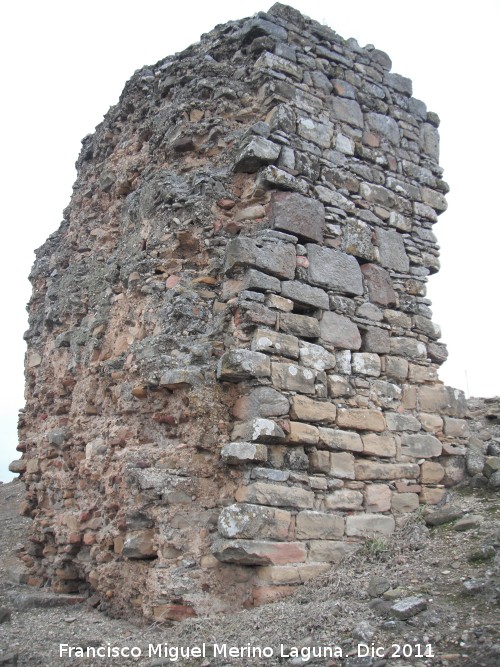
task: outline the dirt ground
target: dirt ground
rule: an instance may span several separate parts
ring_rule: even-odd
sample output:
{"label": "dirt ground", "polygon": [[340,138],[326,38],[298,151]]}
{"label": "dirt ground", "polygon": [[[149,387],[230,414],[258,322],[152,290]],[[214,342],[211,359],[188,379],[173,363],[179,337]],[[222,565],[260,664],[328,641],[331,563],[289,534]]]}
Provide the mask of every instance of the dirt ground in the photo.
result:
{"label": "dirt ground", "polygon": [[[15,554],[16,546],[25,539],[29,521],[17,514],[24,487],[18,482],[0,485],[0,665],[49,667],[138,665],[148,667],[196,665],[200,667],[248,665],[302,665],[332,667],[404,667],[408,665],[437,665],[491,667],[500,665],[500,499],[497,493],[456,489],[447,503],[470,521],[468,530],[455,530],[457,519],[431,528],[424,523],[424,512],[411,518],[389,543],[371,539],[360,553],[281,602],[225,616],[192,619],[181,623],[151,625],[108,617],[79,598],[69,599],[16,583],[19,569]],[[132,651],[137,657],[92,657],[100,646],[102,651]],[[190,647],[191,656],[174,659],[179,647]],[[408,599],[409,613],[394,603]],[[205,657],[196,657],[196,646],[201,653],[205,644]],[[231,646],[238,653],[230,655]]]}

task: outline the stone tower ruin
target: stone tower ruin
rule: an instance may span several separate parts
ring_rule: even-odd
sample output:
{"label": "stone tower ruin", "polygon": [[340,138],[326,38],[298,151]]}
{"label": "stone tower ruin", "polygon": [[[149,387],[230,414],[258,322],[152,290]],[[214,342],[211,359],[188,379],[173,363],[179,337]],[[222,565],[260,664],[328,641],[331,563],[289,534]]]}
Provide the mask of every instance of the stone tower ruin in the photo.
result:
{"label": "stone tower ruin", "polygon": [[426,296],[426,278],[440,268],[433,225],[446,206],[447,187],[438,164],[438,116],[412,95],[411,80],[392,72],[389,56],[371,46],[364,47],[278,3],[265,13],[217,27],[183,52],[136,72],[95,133],[84,139],[72,198],[59,228],[38,251],[33,269],[26,365],[26,406],[20,421],[20,461],[14,462],[28,488],[23,512],[33,518],[31,541],[22,556],[30,571],[29,582],[62,592],[93,591],[110,612],[173,620],[276,600],[341,560],[369,538],[386,539],[405,516],[422,504],[439,504],[448,488],[462,478],[467,428],[464,395],[438,381],[438,367],[447,357]]}

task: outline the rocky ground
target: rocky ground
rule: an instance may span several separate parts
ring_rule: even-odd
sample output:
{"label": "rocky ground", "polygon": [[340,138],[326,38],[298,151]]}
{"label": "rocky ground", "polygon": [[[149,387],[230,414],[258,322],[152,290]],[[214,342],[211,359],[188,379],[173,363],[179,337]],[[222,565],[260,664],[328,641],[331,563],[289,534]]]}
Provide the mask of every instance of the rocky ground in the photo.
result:
{"label": "rocky ground", "polygon": [[[209,666],[256,665],[381,666],[402,667],[409,665],[492,666],[500,664],[499,610],[500,594],[500,498],[490,490],[456,489],[447,506],[453,510],[439,509],[432,520],[422,512],[400,529],[390,543],[370,540],[363,551],[341,566],[334,567],[327,576],[299,589],[295,595],[284,601],[222,617],[198,618],[173,625],[165,624],[146,625],[105,616],[83,599],[56,595],[17,583],[16,545],[24,540],[29,521],[18,516],[17,509],[24,491],[20,482],[0,485],[0,665],[38,666],[104,665],[142,665],[149,667],[171,664]],[[59,644],[92,649],[99,647],[138,647],[141,657],[77,657],[78,650],[70,657],[59,657]],[[174,647],[207,644],[206,657],[179,658],[175,663],[166,654],[148,656],[148,646],[166,643]],[[214,643],[238,647],[272,647],[273,657],[209,657]],[[341,648],[344,658],[314,657],[305,662],[293,653],[332,646]],[[400,658],[395,655],[398,643],[402,647]],[[374,648],[379,654],[363,656]],[[440,525],[429,526],[430,521]]]}

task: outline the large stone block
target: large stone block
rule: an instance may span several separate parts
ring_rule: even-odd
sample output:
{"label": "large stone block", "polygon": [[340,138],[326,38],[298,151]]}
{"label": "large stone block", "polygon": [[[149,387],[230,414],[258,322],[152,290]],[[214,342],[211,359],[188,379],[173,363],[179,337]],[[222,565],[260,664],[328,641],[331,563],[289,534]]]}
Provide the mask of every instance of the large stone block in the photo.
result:
{"label": "large stone block", "polygon": [[357,261],[353,256],[337,250],[312,244],[307,244],[308,257],[309,261],[309,278],[311,283],[324,287],[348,294],[357,295],[363,294],[363,287],[361,270]]}
{"label": "large stone block", "polygon": [[329,540],[343,537],[345,521],[343,517],[321,512],[307,510],[298,513],[296,517],[296,540],[314,539]]}
{"label": "large stone block", "polygon": [[364,490],[365,500],[365,508],[367,513],[382,512],[388,512],[391,508],[391,491],[389,486],[385,484],[368,484]]}
{"label": "large stone block", "polygon": [[361,438],[358,433],[335,429],[319,427],[319,438],[321,443],[330,449],[334,450],[362,452],[363,450],[363,446]]}
{"label": "large stone block", "polygon": [[381,361],[378,354],[366,352],[352,354],[352,372],[358,374],[368,376],[376,377],[380,376],[381,370]]}
{"label": "large stone block", "polygon": [[417,479],[420,474],[420,469],[417,463],[384,463],[368,460],[357,460],[355,463],[355,475],[357,480],[392,480],[408,478],[411,479]]}
{"label": "large stone block", "polygon": [[217,364],[217,378],[221,381],[238,382],[256,377],[269,377],[271,374],[271,363],[269,357],[259,352],[242,349],[225,352]]}
{"label": "large stone block", "polygon": [[294,279],[296,263],[296,254],[294,245],[290,243],[284,243],[280,241],[268,242],[259,241],[255,239],[244,237],[236,237],[227,243],[224,269],[226,273],[230,273],[234,269],[240,267],[254,268],[284,279]]}
{"label": "large stone block", "polygon": [[421,435],[417,434],[413,435],[405,434],[402,437],[402,444],[401,453],[407,456],[418,458],[428,458],[438,456],[442,453],[442,443],[435,437],[429,434]]}
{"label": "large stone block", "polygon": [[362,264],[361,270],[363,274],[369,298],[371,302],[385,307],[396,304],[397,300],[397,296],[393,286],[391,278],[388,272],[377,264]]}
{"label": "large stone block", "polygon": [[325,224],[325,214],[323,204],[316,199],[308,198],[296,193],[277,192],[272,194],[270,210],[270,220],[272,228],[296,235],[300,238],[322,244]]}
{"label": "large stone block", "polygon": [[360,220],[350,220],[342,227],[341,250],[349,254],[362,259],[372,261],[376,258],[376,250],[373,244],[373,232],[369,225]]}
{"label": "large stone block", "polygon": [[266,418],[257,418],[244,422],[236,422],[232,432],[232,438],[236,440],[245,440],[251,442],[255,442],[272,443],[283,439],[285,436],[283,429],[274,421]]}
{"label": "large stone block", "polygon": [[256,505],[242,503],[223,508],[218,518],[218,529],[221,536],[227,538],[266,539],[286,540],[288,536],[291,522],[291,513],[285,510]]}
{"label": "large stone block", "polygon": [[409,259],[406,253],[403,238],[397,231],[385,230],[378,228],[376,232],[376,238],[379,251],[379,260],[383,267],[402,273],[407,273],[409,269]]}
{"label": "large stone block", "polygon": [[354,409],[342,408],[337,411],[337,425],[342,428],[351,428],[357,430],[361,430],[381,432],[387,428],[384,417],[381,411],[370,409]]}
{"label": "large stone block", "polygon": [[[331,465],[330,460],[330,456],[329,452],[321,450],[313,451],[309,454],[309,471],[312,473],[320,473],[329,474]],[[352,469],[354,472],[354,468],[352,465]]]}
{"label": "large stone block", "polygon": [[318,287],[314,287],[302,282],[296,281],[283,281],[281,285],[281,295],[286,298],[288,298],[297,303],[322,309],[327,310],[329,309],[329,299],[327,293],[322,289]]}
{"label": "large stone block", "polygon": [[330,475],[337,478],[344,479],[355,479],[354,456],[347,452],[332,452],[330,455]]}
{"label": "large stone block", "polygon": [[354,100],[343,97],[330,97],[329,101],[333,115],[337,120],[345,122],[356,127],[363,127],[363,115],[359,104]]}
{"label": "large stone block", "polygon": [[295,444],[314,445],[318,443],[319,439],[319,433],[318,428],[312,425],[299,422],[292,421],[289,423],[290,429],[286,439],[287,444]]}
{"label": "large stone block", "polygon": [[368,353],[386,354],[390,352],[390,334],[388,330],[377,327],[368,327],[364,333],[363,338],[363,350]]}
{"label": "large stone block", "polygon": [[238,502],[251,503],[276,507],[288,507],[298,509],[312,509],[314,498],[314,493],[297,487],[290,487],[273,484],[269,484],[262,482],[256,482],[245,486],[239,487],[235,494],[235,498]]}
{"label": "large stone block", "polygon": [[303,584],[320,575],[329,570],[332,566],[327,562],[316,562],[312,563],[297,564],[280,566],[275,565],[271,566],[264,566],[257,568],[257,573],[259,582],[281,586],[292,584]]}
{"label": "large stone block", "polygon": [[221,451],[221,458],[229,464],[235,465],[247,462],[263,462],[267,461],[268,451],[265,445],[252,442],[244,442],[240,441],[225,444]]}
{"label": "large stone block", "polygon": [[414,338],[406,337],[393,337],[391,340],[391,354],[412,359],[425,359],[427,356],[427,349],[424,343]]}
{"label": "large stone block", "polygon": [[415,511],[419,505],[419,497],[417,493],[392,493],[392,500],[391,504],[393,513],[407,513]]}
{"label": "large stone block", "polygon": [[248,394],[238,398],[233,407],[233,414],[237,419],[245,421],[255,418],[262,417],[273,417],[286,415],[289,410],[289,402],[288,398],[276,390],[270,387],[257,387]]}
{"label": "large stone block", "polygon": [[335,564],[339,564],[346,558],[353,554],[359,547],[358,545],[348,543],[340,541],[324,540],[313,540],[309,542],[309,547],[308,560],[315,562],[327,562]]}
{"label": "large stone block", "polygon": [[377,514],[368,514],[348,516],[346,520],[346,536],[357,536],[366,538],[383,536],[388,537],[395,531],[395,522],[394,517]]}
{"label": "large stone block", "polygon": [[368,127],[374,132],[386,138],[391,143],[397,146],[400,142],[400,136],[398,124],[395,119],[387,115],[376,113],[368,113],[366,116],[366,122]]}
{"label": "large stone block", "polygon": [[281,147],[277,144],[262,137],[254,136],[240,151],[236,158],[234,169],[237,172],[245,172],[252,173],[257,171],[262,166],[274,163],[278,158],[280,153]]}
{"label": "large stone block", "polygon": [[291,363],[286,363],[272,362],[271,367],[271,376],[273,385],[278,389],[298,392],[308,394],[315,394],[315,373],[307,368],[301,367]]}
{"label": "large stone block", "polygon": [[363,501],[363,495],[360,491],[342,488],[335,491],[324,499],[326,508],[332,510],[353,511],[362,509]]}
{"label": "large stone block", "polygon": [[436,385],[434,386],[422,386],[418,388],[418,403],[421,410],[425,412],[436,412],[454,417],[463,418],[467,410],[467,405],[464,393],[460,390],[450,387],[442,385]]}
{"label": "large stone block", "polygon": [[299,341],[299,355],[301,364],[309,368],[312,368],[318,371],[332,370],[336,364],[336,359],[335,355],[328,351],[323,347],[319,345],[303,341]]}
{"label": "large stone block", "polygon": [[461,438],[469,438],[471,433],[470,434],[470,429],[467,421],[463,419],[458,419],[451,417],[444,417],[444,434],[450,437]]}
{"label": "large stone block", "polygon": [[378,435],[374,433],[362,434],[363,448],[364,453],[371,456],[386,457],[394,457],[396,454],[396,444],[395,440],[391,435],[383,434]]}
{"label": "large stone block", "polygon": [[288,357],[294,359],[299,359],[299,342],[297,337],[281,333],[268,329],[257,328],[254,333],[251,346],[253,350]]}
{"label": "large stone block", "polygon": [[440,463],[432,461],[426,461],[421,464],[421,473],[420,482],[423,484],[439,484],[444,477],[445,471],[443,467]]}
{"label": "large stone block", "polygon": [[292,400],[290,413],[291,419],[309,422],[334,422],[336,415],[336,408],[334,404],[326,401],[320,401],[314,400],[306,396],[296,395],[292,397]]}
{"label": "large stone block", "polygon": [[300,563],[305,561],[307,556],[307,552],[304,544],[299,542],[270,542],[259,540],[245,540],[241,539],[229,540],[220,539],[215,542],[212,548],[212,552],[219,561],[243,565],[262,565],[296,563]]}
{"label": "large stone block", "polygon": [[298,118],[297,133],[303,138],[314,143],[323,148],[330,148],[333,135],[333,125],[315,121],[308,117],[308,118]]}
{"label": "large stone block", "polygon": [[320,323],[316,318],[304,315],[292,313],[280,313],[279,326],[281,331],[303,338],[318,338],[320,334]]}
{"label": "large stone block", "polygon": [[405,431],[418,432],[421,428],[421,424],[419,420],[412,415],[393,412],[386,412],[385,417],[388,430],[393,431]]}
{"label": "large stone block", "polygon": [[335,346],[343,349],[354,350],[358,350],[361,346],[361,336],[358,327],[348,318],[333,312],[325,311],[320,322],[320,336],[322,340]]}

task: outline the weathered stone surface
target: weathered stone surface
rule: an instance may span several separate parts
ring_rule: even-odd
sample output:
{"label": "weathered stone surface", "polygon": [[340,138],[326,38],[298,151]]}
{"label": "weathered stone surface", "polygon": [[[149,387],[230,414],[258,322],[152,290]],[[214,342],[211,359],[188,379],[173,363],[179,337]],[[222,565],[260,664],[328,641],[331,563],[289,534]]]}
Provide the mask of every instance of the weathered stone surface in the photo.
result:
{"label": "weathered stone surface", "polygon": [[245,421],[255,418],[262,417],[274,417],[288,414],[289,402],[288,398],[276,390],[270,387],[257,387],[248,394],[240,397],[235,403],[233,407],[233,415],[238,419]]}
{"label": "weathered stone surface", "polygon": [[385,356],[385,371],[388,378],[393,379],[399,381],[403,381],[407,378],[409,366],[409,364],[407,360],[403,358],[392,356]]}
{"label": "weathered stone surface", "polygon": [[201,374],[199,369],[195,368],[190,368],[186,369],[175,369],[169,370],[162,374],[159,382],[159,386],[169,389],[178,389],[199,384],[203,381],[203,377]]}
{"label": "weathered stone surface", "polygon": [[363,451],[363,446],[361,438],[358,433],[336,429],[319,427],[319,438],[322,444],[330,449],[335,450],[355,451],[359,452]]}
{"label": "weathered stone surface", "polygon": [[465,397],[463,392],[443,385],[437,385],[435,386],[423,386],[418,388],[418,401],[420,409],[425,412],[436,412],[454,417],[463,418],[467,409]]}
{"label": "weathered stone surface", "polygon": [[292,421],[288,424],[290,429],[286,439],[287,444],[295,444],[314,445],[318,443],[319,439],[319,433],[318,428],[312,425]]}
{"label": "weathered stone surface", "polygon": [[328,148],[330,147],[333,135],[333,125],[314,121],[310,118],[299,118],[297,130],[299,135],[308,140],[324,148]]}
{"label": "weathered stone surface", "polygon": [[376,327],[370,327],[363,333],[363,351],[369,353],[386,354],[390,352],[390,336],[387,330]]}
{"label": "weathered stone surface", "polygon": [[361,346],[361,337],[357,326],[348,318],[332,312],[324,312],[320,324],[320,336],[322,340],[337,347],[347,349],[358,350]]}
{"label": "weathered stone surface", "polygon": [[357,102],[353,100],[342,97],[331,97],[330,102],[333,114],[338,119],[356,127],[363,127],[363,115]]}
{"label": "weathered stone surface", "polygon": [[243,422],[237,422],[234,427],[232,433],[232,439],[252,442],[270,443],[282,440],[285,436],[283,429],[274,421],[266,418],[256,418],[251,420]]}
{"label": "weathered stone surface", "polygon": [[261,540],[251,540],[236,539],[232,540],[219,540],[215,542],[212,548],[212,552],[218,560],[228,563],[233,563],[241,565],[262,565],[275,564],[300,563],[305,561],[307,556],[307,552],[304,544],[299,542],[268,542]]}
{"label": "weathered stone surface", "polygon": [[364,264],[361,268],[365,281],[370,301],[381,306],[387,306],[394,305],[397,301],[397,296],[392,284],[391,278],[388,272],[381,267],[374,264]]}
{"label": "weathered stone surface", "polygon": [[277,389],[295,391],[307,394],[315,394],[314,380],[315,378],[314,372],[307,368],[303,368],[294,364],[272,362],[271,373],[272,383]]}
{"label": "weathered stone surface", "polygon": [[[326,451],[321,450],[317,451],[312,451],[309,455],[309,471],[313,473],[324,473],[328,474],[330,471],[330,454]],[[354,471],[354,467],[352,464],[352,471]]]}
{"label": "weathered stone surface", "polygon": [[347,557],[355,552],[360,547],[357,545],[351,544],[344,542],[328,540],[313,540],[309,542],[309,560],[311,561],[326,562],[335,564],[339,564]]}
{"label": "weathered stone surface", "polygon": [[439,463],[431,461],[425,461],[421,466],[421,471],[420,482],[423,484],[439,484],[442,480],[444,476],[445,472],[443,467]]}
{"label": "weathered stone surface", "polygon": [[354,455],[347,452],[332,452],[330,455],[330,472],[331,476],[343,479],[355,479]]}
{"label": "weathered stone surface", "polygon": [[421,423],[417,418],[410,414],[386,412],[385,417],[388,430],[393,431],[405,431],[418,432],[421,428]]}
{"label": "weathered stone surface", "polygon": [[322,309],[329,310],[329,301],[327,293],[320,288],[311,286],[306,283],[304,283],[297,281],[283,281],[281,287],[281,293],[283,297],[288,298],[297,303]]}
{"label": "weathered stone surface", "polygon": [[364,453],[371,456],[388,457],[394,457],[396,454],[396,444],[394,438],[388,434],[382,434],[378,435],[373,433],[370,433],[362,435],[363,447]]}
{"label": "weathered stone surface", "polygon": [[242,380],[257,377],[269,377],[271,374],[271,363],[268,357],[263,353],[242,349],[228,351],[220,358],[217,368],[217,376],[220,381],[238,382]]}
{"label": "weathered stone surface", "polygon": [[254,136],[241,150],[236,159],[234,168],[236,172],[248,172],[252,173],[257,171],[262,166],[273,163],[278,159],[280,152],[280,146],[262,137]]}
{"label": "weathered stone surface", "polygon": [[275,507],[289,507],[299,509],[312,509],[314,497],[314,493],[303,489],[260,482],[255,483],[240,487],[235,494],[235,498],[238,502],[245,503],[255,503],[261,505],[269,505]]}
{"label": "weathered stone surface", "polygon": [[425,359],[427,355],[427,349],[424,343],[413,338],[405,337],[393,337],[391,340],[391,354],[393,355],[405,357],[412,359]]}
{"label": "weathered stone surface", "polygon": [[317,338],[320,334],[320,323],[316,318],[304,315],[292,313],[284,313],[280,315],[279,325],[281,331],[297,336],[309,339],[310,338]]}
{"label": "weathered stone surface", "polygon": [[330,370],[334,368],[336,364],[336,359],[335,355],[328,351],[323,347],[319,345],[303,341],[300,341],[299,346],[299,355],[301,364],[307,367],[320,371]]}
{"label": "weathered stone surface", "polygon": [[283,279],[293,279],[295,274],[295,259],[296,255],[294,246],[290,243],[274,242],[260,242],[254,239],[239,237],[229,241],[226,248],[225,265],[225,272],[229,273],[234,269],[240,267],[254,268]]}
{"label": "weathered stone surface", "polygon": [[363,430],[380,432],[386,430],[386,424],[382,412],[376,410],[366,409],[350,409],[342,408],[337,411],[337,423],[340,428],[350,428],[358,430]]}
{"label": "weathered stone surface", "polygon": [[357,480],[391,480],[407,478],[413,479],[417,479],[420,473],[420,469],[418,465],[413,463],[381,463],[374,461],[366,461],[358,460],[355,464],[355,475]]}
{"label": "weathered stone surface", "polygon": [[307,248],[309,263],[309,279],[311,283],[347,294],[360,295],[363,293],[362,277],[361,270],[358,263],[354,257],[340,251],[311,244],[307,244]]}
{"label": "weathered stone surface", "polygon": [[370,514],[365,514],[348,516],[346,520],[346,536],[374,537],[381,536],[389,536],[394,532],[395,526],[394,517],[377,514]]}
{"label": "weathered stone surface", "polygon": [[393,144],[398,145],[400,141],[399,127],[396,121],[392,118],[386,115],[375,113],[368,113],[366,116],[366,122],[369,128],[373,131],[389,140]]}
{"label": "weathered stone surface", "polygon": [[340,489],[325,497],[325,505],[328,510],[342,510],[346,511],[355,510],[361,510],[363,502],[363,494],[359,491],[348,489]]}
{"label": "weathered stone surface", "polygon": [[415,511],[419,505],[419,497],[417,493],[393,493],[391,506],[394,513],[407,513]]}
{"label": "weathered stone surface", "polygon": [[225,444],[221,451],[221,458],[228,463],[235,465],[242,463],[256,461],[263,462],[267,461],[268,454],[266,445],[251,442],[247,442],[240,441]]}
{"label": "weathered stone surface", "polygon": [[376,251],[373,242],[373,231],[366,223],[360,220],[349,220],[343,229],[341,249],[345,252],[359,258],[372,261],[376,258]]}
{"label": "weathered stone surface", "polygon": [[265,566],[257,568],[259,581],[266,583],[279,585],[290,584],[303,584],[329,570],[331,566],[329,563],[322,562],[308,563],[279,566],[275,565],[271,566]]}
{"label": "weathered stone surface", "polygon": [[241,503],[232,505],[222,509],[218,521],[218,529],[220,534],[226,538],[266,539],[287,540],[291,521],[291,513],[285,510]]}
{"label": "weathered stone surface", "polygon": [[296,235],[300,238],[322,244],[325,222],[324,205],[316,200],[296,193],[288,193],[276,192],[271,197],[270,220],[272,228]]}
{"label": "weathered stone surface", "polygon": [[378,354],[366,352],[352,354],[352,372],[362,375],[376,377],[380,376],[381,370],[381,361]]}
{"label": "weathered stone surface", "polygon": [[412,435],[404,434],[402,437],[402,446],[401,451],[403,455],[419,458],[427,458],[441,455],[442,445],[438,439],[431,435]]}
{"label": "weathered stone surface", "polygon": [[327,422],[334,423],[336,415],[336,408],[334,404],[327,401],[317,401],[305,396],[296,395],[292,397],[290,413],[291,418],[296,420],[312,422]]}
{"label": "weathered stone surface", "polygon": [[367,513],[386,512],[391,509],[391,491],[389,486],[384,484],[371,484],[366,486],[364,493],[365,497],[365,508]]}
{"label": "weathered stone surface", "polygon": [[469,426],[466,420],[453,418],[454,417],[444,417],[444,431],[445,435],[452,437],[459,438],[470,438],[470,431]]}
{"label": "weathered stone surface", "polygon": [[313,539],[324,540],[332,540],[341,538],[344,533],[344,527],[345,521],[343,517],[316,511],[306,511],[298,512],[296,519],[296,539],[301,540]]}
{"label": "weathered stone surface", "polygon": [[281,333],[267,329],[261,329],[259,328],[255,330],[251,346],[254,351],[264,352],[277,355],[282,355],[294,359],[298,359],[299,355],[299,342],[297,337]]}

